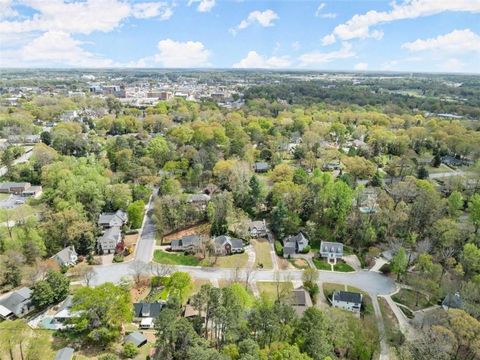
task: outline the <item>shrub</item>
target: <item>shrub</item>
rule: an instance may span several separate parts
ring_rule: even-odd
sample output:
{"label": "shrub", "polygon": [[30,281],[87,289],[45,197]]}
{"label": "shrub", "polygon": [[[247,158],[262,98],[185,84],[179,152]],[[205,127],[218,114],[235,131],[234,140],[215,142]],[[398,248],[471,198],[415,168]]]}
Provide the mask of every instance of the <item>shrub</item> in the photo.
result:
{"label": "shrub", "polygon": [[283,256],[283,246],[280,241],[275,241],[274,248],[275,246],[275,251],[278,256]]}
{"label": "shrub", "polygon": [[138,348],[133,344],[131,343],[126,343],[123,348],[123,356],[127,358],[134,358],[139,352]]}
{"label": "shrub", "polygon": [[121,254],[115,254],[113,257],[113,262],[117,263],[125,261],[124,260],[124,256]]}
{"label": "shrub", "polygon": [[390,274],[391,272],[391,267],[389,263],[387,263],[383,265],[379,270],[384,274]]}
{"label": "shrub", "polygon": [[159,287],[162,283],[162,278],[158,276],[152,276],[151,279],[151,286],[152,288]]}
{"label": "shrub", "polygon": [[302,254],[306,254],[310,252],[311,248],[310,245],[307,245],[301,252]]}
{"label": "shrub", "polygon": [[102,360],[119,360],[119,358],[114,354],[106,354],[101,356],[97,359]]}

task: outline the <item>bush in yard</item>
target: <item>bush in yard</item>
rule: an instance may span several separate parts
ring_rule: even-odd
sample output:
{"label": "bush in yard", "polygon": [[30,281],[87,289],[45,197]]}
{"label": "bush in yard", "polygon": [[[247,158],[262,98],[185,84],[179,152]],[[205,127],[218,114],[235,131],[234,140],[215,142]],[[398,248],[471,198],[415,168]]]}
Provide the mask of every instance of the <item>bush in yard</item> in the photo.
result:
{"label": "bush in yard", "polygon": [[119,360],[118,356],[117,356],[114,354],[106,354],[101,356],[97,359],[102,360]]}
{"label": "bush in yard", "polygon": [[275,251],[278,256],[283,256],[283,246],[280,241],[275,241]]}
{"label": "bush in yard", "polygon": [[307,245],[301,252],[302,254],[306,254],[310,252],[311,248],[310,245]]}
{"label": "bush in yard", "polygon": [[137,229],[141,227],[143,221],[145,205],[144,201],[140,200],[137,200],[129,205],[127,210],[130,227],[132,229]]}
{"label": "bush in yard", "polygon": [[124,256],[121,254],[115,254],[113,257],[113,262],[117,263],[125,261],[124,260]]}
{"label": "bush in yard", "polygon": [[138,348],[133,344],[131,343],[126,343],[123,348],[123,356],[125,356],[127,358],[134,358],[139,352]]}
{"label": "bush in yard", "polygon": [[391,272],[391,267],[389,263],[387,263],[383,265],[379,270],[384,274],[390,274]]}

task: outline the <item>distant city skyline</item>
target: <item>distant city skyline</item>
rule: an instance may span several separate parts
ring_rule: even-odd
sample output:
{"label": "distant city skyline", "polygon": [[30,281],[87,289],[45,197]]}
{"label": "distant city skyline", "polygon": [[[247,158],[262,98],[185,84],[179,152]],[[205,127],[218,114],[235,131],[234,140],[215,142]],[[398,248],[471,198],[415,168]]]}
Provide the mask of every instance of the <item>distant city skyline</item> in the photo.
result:
{"label": "distant city skyline", "polygon": [[355,70],[423,72],[453,72],[480,73],[480,0],[410,0],[393,2],[381,0],[292,1],[190,0],[135,1],[113,0],[0,0],[0,67],[9,67],[110,67],[286,69],[293,70]]}

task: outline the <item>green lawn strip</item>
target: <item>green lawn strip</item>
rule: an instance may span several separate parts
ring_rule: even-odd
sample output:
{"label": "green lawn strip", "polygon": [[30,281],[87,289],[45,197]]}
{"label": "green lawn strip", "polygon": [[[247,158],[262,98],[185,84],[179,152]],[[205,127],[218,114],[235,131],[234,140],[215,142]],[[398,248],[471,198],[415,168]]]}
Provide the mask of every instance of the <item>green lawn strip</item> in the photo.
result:
{"label": "green lawn strip", "polygon": [[186,255],[182,253],[170,253],[160,250],[155,250],[154,255],[154,261],[162,264],[173,265],[183,265],[196,266],[200,263],[199,259],[192,255]]}
{"label": "green lawn strip", "polygon": [[414,311],[420,310],[434,305],[433,303],[429,301],[425,295],[414,290],[408,289],[401,289],[398,293],[392,296],[393,300],[398,303],[406,306],[410,309]]}
{"label": "green lawn strip", "polygon": [[263,265],[263,269],[272,269],[273,267],[272,261],[270,253],[270,245],[267,239],[252,239],[251,242],[256,254],[255,266]]}
{"label": "green lawn strip", "polygon": [[[277,282],[270,282],[258,281],[256,284],[259,292],[274,302],[277,298]],[[293,284],[290,282],[280,282],[278,286],[280,295],[282,297],[289,295],[293,289]]]}
{"label": "green lawn strip", "polygon": [[378,300],[380,307],[385,328],[386,336],[387,340],[391,345],[396,346],[400,346],[404,341],[404,336],[400,330],[397,318],[393,312],[385,299],[381,297],[378,297]]}
{"label": "green lawn strip", "polygon": [[345,272],[351,272],[355,271],[349,264],[345,263],[342,263],[340,262],[334,265],[334,271]]}
{"label": "green lawn strip", "polygon": [[322,270],[332,271],[331,270],[331,266],[328,262],[323,260],[324,259],[315,259],[314,257],[313,262],[317,269]]}

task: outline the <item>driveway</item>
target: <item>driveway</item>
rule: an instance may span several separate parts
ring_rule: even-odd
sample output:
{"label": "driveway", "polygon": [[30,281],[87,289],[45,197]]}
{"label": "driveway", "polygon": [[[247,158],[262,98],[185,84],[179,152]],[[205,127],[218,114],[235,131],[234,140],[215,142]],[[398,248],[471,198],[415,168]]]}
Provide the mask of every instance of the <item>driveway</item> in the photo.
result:
{"label": "driveway", "polygon": [[135,248],[135,260],[145,262],[143,263],[148,263],[152,260],[156,241],[155,237],[156,233],[155,225],[149,213],[153,206],[154,200],[155,200],[158,189],[154,188],[153,192],[146,207],[144,221],[140,230],[140,235]]}

